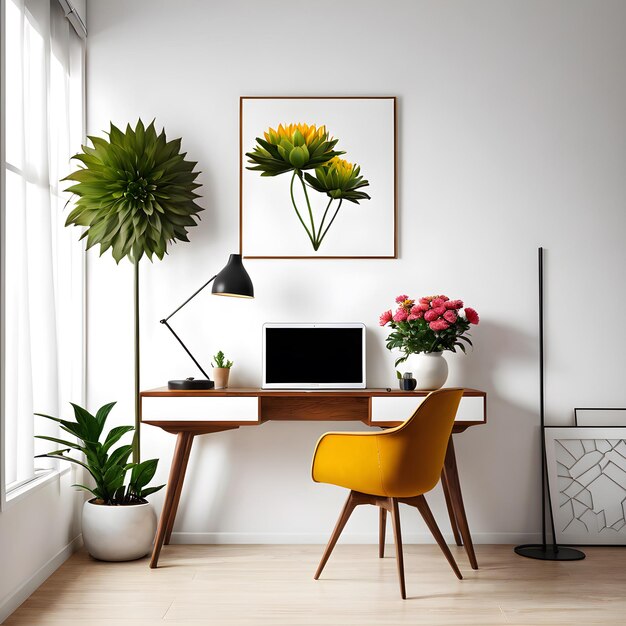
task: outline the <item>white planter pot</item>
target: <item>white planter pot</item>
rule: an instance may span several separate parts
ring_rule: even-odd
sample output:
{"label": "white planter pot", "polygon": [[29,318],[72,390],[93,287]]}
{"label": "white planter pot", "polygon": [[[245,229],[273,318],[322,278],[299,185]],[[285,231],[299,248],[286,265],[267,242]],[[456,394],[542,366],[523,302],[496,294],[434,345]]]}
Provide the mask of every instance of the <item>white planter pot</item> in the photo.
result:
{"label": "white planter pot", "polygon": [[105,561],[126,561],[141,558],[151,551],[156,529],[156,515],[150,503],[125,506],[110,506],[93,504],[90,500],[83,505],[82,524],[83,539],[86,548],[90,555],[97,559]]}
{"label": "white planter pot", "polygon": [[426,353],[412,354],[402,366],[403,371],[412,372],[414,377],[417,381],[416,390],[435,390],[441,388],[446,382],[448,375],[448,365],[441,351],[440,352]]}

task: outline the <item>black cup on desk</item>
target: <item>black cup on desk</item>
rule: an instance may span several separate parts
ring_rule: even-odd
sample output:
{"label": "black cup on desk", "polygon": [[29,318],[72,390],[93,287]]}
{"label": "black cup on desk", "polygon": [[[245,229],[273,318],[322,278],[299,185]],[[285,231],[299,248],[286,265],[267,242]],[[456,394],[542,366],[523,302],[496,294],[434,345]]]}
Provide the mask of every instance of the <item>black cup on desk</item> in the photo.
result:
{"label": "black cup on desk", "polygon": [[404,391],[411,391],[415,390],[418,381],[414,378],[400,378],[399,383],[400,389]]}

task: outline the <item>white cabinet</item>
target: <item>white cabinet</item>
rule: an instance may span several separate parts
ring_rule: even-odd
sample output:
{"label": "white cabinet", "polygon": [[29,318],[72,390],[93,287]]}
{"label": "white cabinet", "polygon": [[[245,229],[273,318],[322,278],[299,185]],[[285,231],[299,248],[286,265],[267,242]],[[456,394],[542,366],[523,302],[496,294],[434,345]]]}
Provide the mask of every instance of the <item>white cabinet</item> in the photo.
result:
{"label": "white cabinet", "polygon": [[[372,396],[371,401],[371,422],[402,422],[409,418],[426,397]],[[455,422],[486,422],[485,401],[484,396],[464,396],[461,400]]]}
{"label": "white cabinet", "polygon": [[257,396],[247,397],[160,397],[148,396],[142,398],[142,421],[203,421],[240,422],[245,421],[258,422],[258,400]]}

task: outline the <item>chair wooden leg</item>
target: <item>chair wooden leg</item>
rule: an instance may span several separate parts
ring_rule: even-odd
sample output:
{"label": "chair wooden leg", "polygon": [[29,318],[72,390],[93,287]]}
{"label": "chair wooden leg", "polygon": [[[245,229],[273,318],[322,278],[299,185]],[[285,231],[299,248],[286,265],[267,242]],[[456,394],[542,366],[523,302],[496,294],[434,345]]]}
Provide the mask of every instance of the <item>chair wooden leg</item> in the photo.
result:
{"label": "chair wooden leg", "polygon": [[392,523],[396,550],[396,557],[400,588],[401,595],[402,599],[406,599],[406,592],[404,571],[402,542],[398,501],[396,498],[390,498],[390,503]]}
{"label": "chair wooden leg", "polygon": [[454,558],[449,549],[438,527],[430,509],[424,496],[423,495],[411,498],[409,503],[417,507],[425,522],[435,539],[458,579],[462,579],[463,578]]}
{"label": "chair wooden leg", "polygon": [[379,558],[384,558],[385,545],[386,531],[386,526],[387,510],[381,506],[379,509]]}
{"label": "chair wooden leg", "polygon": [[347,499],[325,550],[314,577],[316,581],[321,574],[333,550],[342,531],[356,506],[354,492],[351,491]]}

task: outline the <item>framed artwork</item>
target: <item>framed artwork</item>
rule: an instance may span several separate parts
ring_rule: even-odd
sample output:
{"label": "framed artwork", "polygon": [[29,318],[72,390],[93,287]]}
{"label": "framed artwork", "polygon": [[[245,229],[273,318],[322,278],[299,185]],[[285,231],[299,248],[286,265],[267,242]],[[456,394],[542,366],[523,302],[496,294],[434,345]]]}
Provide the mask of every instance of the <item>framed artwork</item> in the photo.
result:
{"label": "framed artwork", "polygon": [[288,97],[240,97],[240,253],[247,258],[397,258],[396,159],[396,97]]}
{"label": "framed artwork", "polygon": [[545,432],[548,482],[555,524],[556,542],[571,545],[626,545],[626,428],[614,427],[546,427]]}
{"label": "framed artwork", "polygon": [[575,408],[574,411],[575,422],[576,426],[590,426],[599,427],[606,426],[610,427],[617,426],[626,428],[626,408]]}

